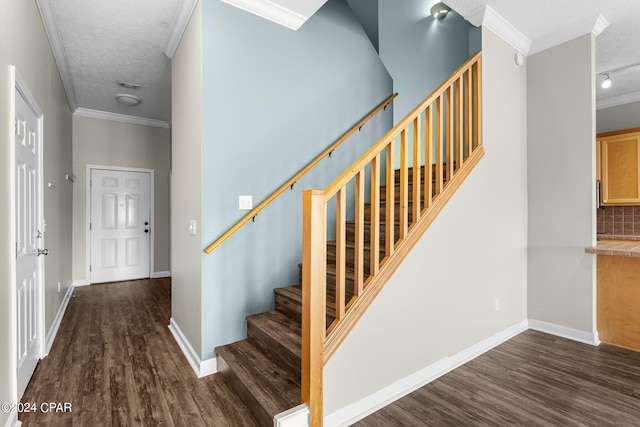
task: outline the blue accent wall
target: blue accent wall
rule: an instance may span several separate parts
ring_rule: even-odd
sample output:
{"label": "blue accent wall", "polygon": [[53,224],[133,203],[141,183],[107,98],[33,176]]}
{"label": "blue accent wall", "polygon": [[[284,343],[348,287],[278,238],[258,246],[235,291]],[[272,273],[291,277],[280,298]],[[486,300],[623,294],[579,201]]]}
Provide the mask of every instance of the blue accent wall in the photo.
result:
{"label": "blue accent wall", "polygon": [[379,53],[394,82],[394,89],[399,95],[394,105],[394,124],[405,116],[423,99],[435,89],[470,57],[470,40],[479,40],[479,34],[476,30],[471,37],[470,32],[473,26],[452,10],[442,21],[435,20],[430,14],[430,8],[436,1],[414,0],[379,0]]}
{"label": "blue accent wall", "polygon": [[[238,195],[253,195],[254,207],[392,93],[393,83],[371,42],[345,0],[330,0],[298,31],[293,31],[215,0],[204,0],[203,7],[203,100],[202,159],[193,159],[202,162],[202,230],[203,248],[222,234],[247,212],[238,210]],[[326,186],[392,126],[392,108],[386,108],[299,182],[211,254],[202,254],[202,307],[193,307],[202,310],[202,360],[212,357],[216,346],[242,339],[246,333],[245,315],[273,309],[273,288],[298,283],[298,264],[301,260],[301,191],[306,188]]]}

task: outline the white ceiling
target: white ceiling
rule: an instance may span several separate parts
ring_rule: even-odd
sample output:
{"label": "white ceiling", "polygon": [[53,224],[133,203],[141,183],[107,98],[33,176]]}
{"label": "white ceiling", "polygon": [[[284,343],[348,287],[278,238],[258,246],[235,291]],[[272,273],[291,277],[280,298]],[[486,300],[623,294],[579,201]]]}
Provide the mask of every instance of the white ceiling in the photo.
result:
{"label": "white ceiling", "polygon": [[[601,73],[631,64],[640,63],[640,1],[634,0],[444,0],[448,5],[475,25],[481,24],[486,5],[506,20],[531,42],[528,55],[586,33],[595,27],[598,31],[602,31],[596,38],[596,73]],[[640,100],[640,66],[612,74],[613,85],[608,89],[603,89],[599,86],[603,79],[600,75],[596,76],[596,94],[599,108],[621,104]],[[598,21],[600,15],[605,19]]]}
{"label": "white ceiling", "polygon": [[[37,0],[71,107],[76,114],[101,117],[167,127],[171,119],[171,66],[170,61],[195,4],[195,0]],[[591,31],[598,35],[596,39],[596,72],[601,73],[634,63],[640,63],[640,0],[447,0],[447,4],[473,24],[499,28],[522,53],[531,54]],[[640,67],[613,73],[613,85],[607,90],[600,88],[601,76],[596,77],[598,108],[640,100]],[[119,104],[114,97],[122,92],[142,97],[143,103],[132,107]],[[118,80],[141,85],[140,91],[118,87]],[[292,0],[267,0],[284,9]],[[257,0],[240,0],[241,8],[246,3],[257,3]],[[320,7],[324,0],[313,0],[315,7]]]}

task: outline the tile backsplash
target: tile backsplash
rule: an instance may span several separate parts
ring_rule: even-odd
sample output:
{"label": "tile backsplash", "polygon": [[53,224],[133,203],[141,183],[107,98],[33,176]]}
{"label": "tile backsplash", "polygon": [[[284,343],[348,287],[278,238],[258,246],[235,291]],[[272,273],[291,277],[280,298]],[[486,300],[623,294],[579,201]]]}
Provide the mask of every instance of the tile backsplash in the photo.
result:
{"label": "tile backsplash", "polygon": [[640,235],[640,206],[607,206],[601,209],[597,209],[597,234],[603,234],[630,235]]}

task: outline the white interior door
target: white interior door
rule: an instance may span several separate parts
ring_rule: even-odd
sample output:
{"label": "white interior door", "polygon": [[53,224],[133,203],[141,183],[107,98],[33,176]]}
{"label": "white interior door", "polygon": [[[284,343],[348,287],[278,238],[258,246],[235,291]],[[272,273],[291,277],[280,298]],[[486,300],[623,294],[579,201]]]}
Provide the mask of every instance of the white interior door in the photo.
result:
{"label": "white interior door", "polygon": [[96,283],[137,279],[150,277],[149,257],[150,253],[150,172],[97,169],[91,169],[91,184],[90,239],[91,243],[90,268],[91,283]]}
{"label": "white interior door", "polygon": [[22,96],[16,89],[15,100],[15,213],[16,253],[17,353],[17,376],[18,396],[22,396],[39,360],[40,353],[38,324],[40,320],[39,289],[42,270],[38,249],[42,239],[42,235],[39,229],[42,224],[39,193],[40,183],[40,133],[39,118]]}

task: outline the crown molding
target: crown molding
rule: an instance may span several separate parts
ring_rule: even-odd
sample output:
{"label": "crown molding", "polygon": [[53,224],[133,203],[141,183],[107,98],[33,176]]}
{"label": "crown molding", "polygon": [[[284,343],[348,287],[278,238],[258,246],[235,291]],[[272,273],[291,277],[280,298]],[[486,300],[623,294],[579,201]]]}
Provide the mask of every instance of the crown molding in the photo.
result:
{"label": "crown molding", "polygon": [[626,94],[614,97],[609,98],[596,102],[596,109],[599,110],[618,106],[636,102],[640,102],[640,92],[633,92],[635,93]]}
{"label": "crown molding", "polygon": [[521,53],[522,53],[528,56],[532,41],[528,38],[491,7],[488,4],[484,9],[484,11],[476,11],[472,16],[475,22],[477,21],[481,13],[483,12],[482,25],[493,32]]}
{"label": "crown molding", "polygon": [[93,118],[116,121],[121,122],[163,128],[170,128],[169,123],[165,121],[138,117],[114,113],[82,108],[75,109],[74,115]]}
{"label": "crown molding", "polygon": [[296,31],[307,21],[310,16],[306,16],[268,0],[221,0],[222,2],[243,10],[293,30]]}
{"label": "crown molding", "polygon": [[163,50],[166,56],[172,59],[190,20],[190,18],[197,3],[197,0],[180,0],[171,25],[168,37]]}
{"label": "crown molding", "polygon": [[609,23],[600,13],[595,20],[591,18],[569,24],[565,26],[560,30],[537,39],[533,41],[529,54],[531,55],[561,44],[590,33],[597,37],[604,29],[608,27]]}
{"label": "crown molding", "polygon": [[52,0],[36,0],[46,34],[49,41],[66,96],[71,112],[77,110],[77,100],[74,86],[73,86],[70,68],[67,56],[60,35],[55,18]]}

